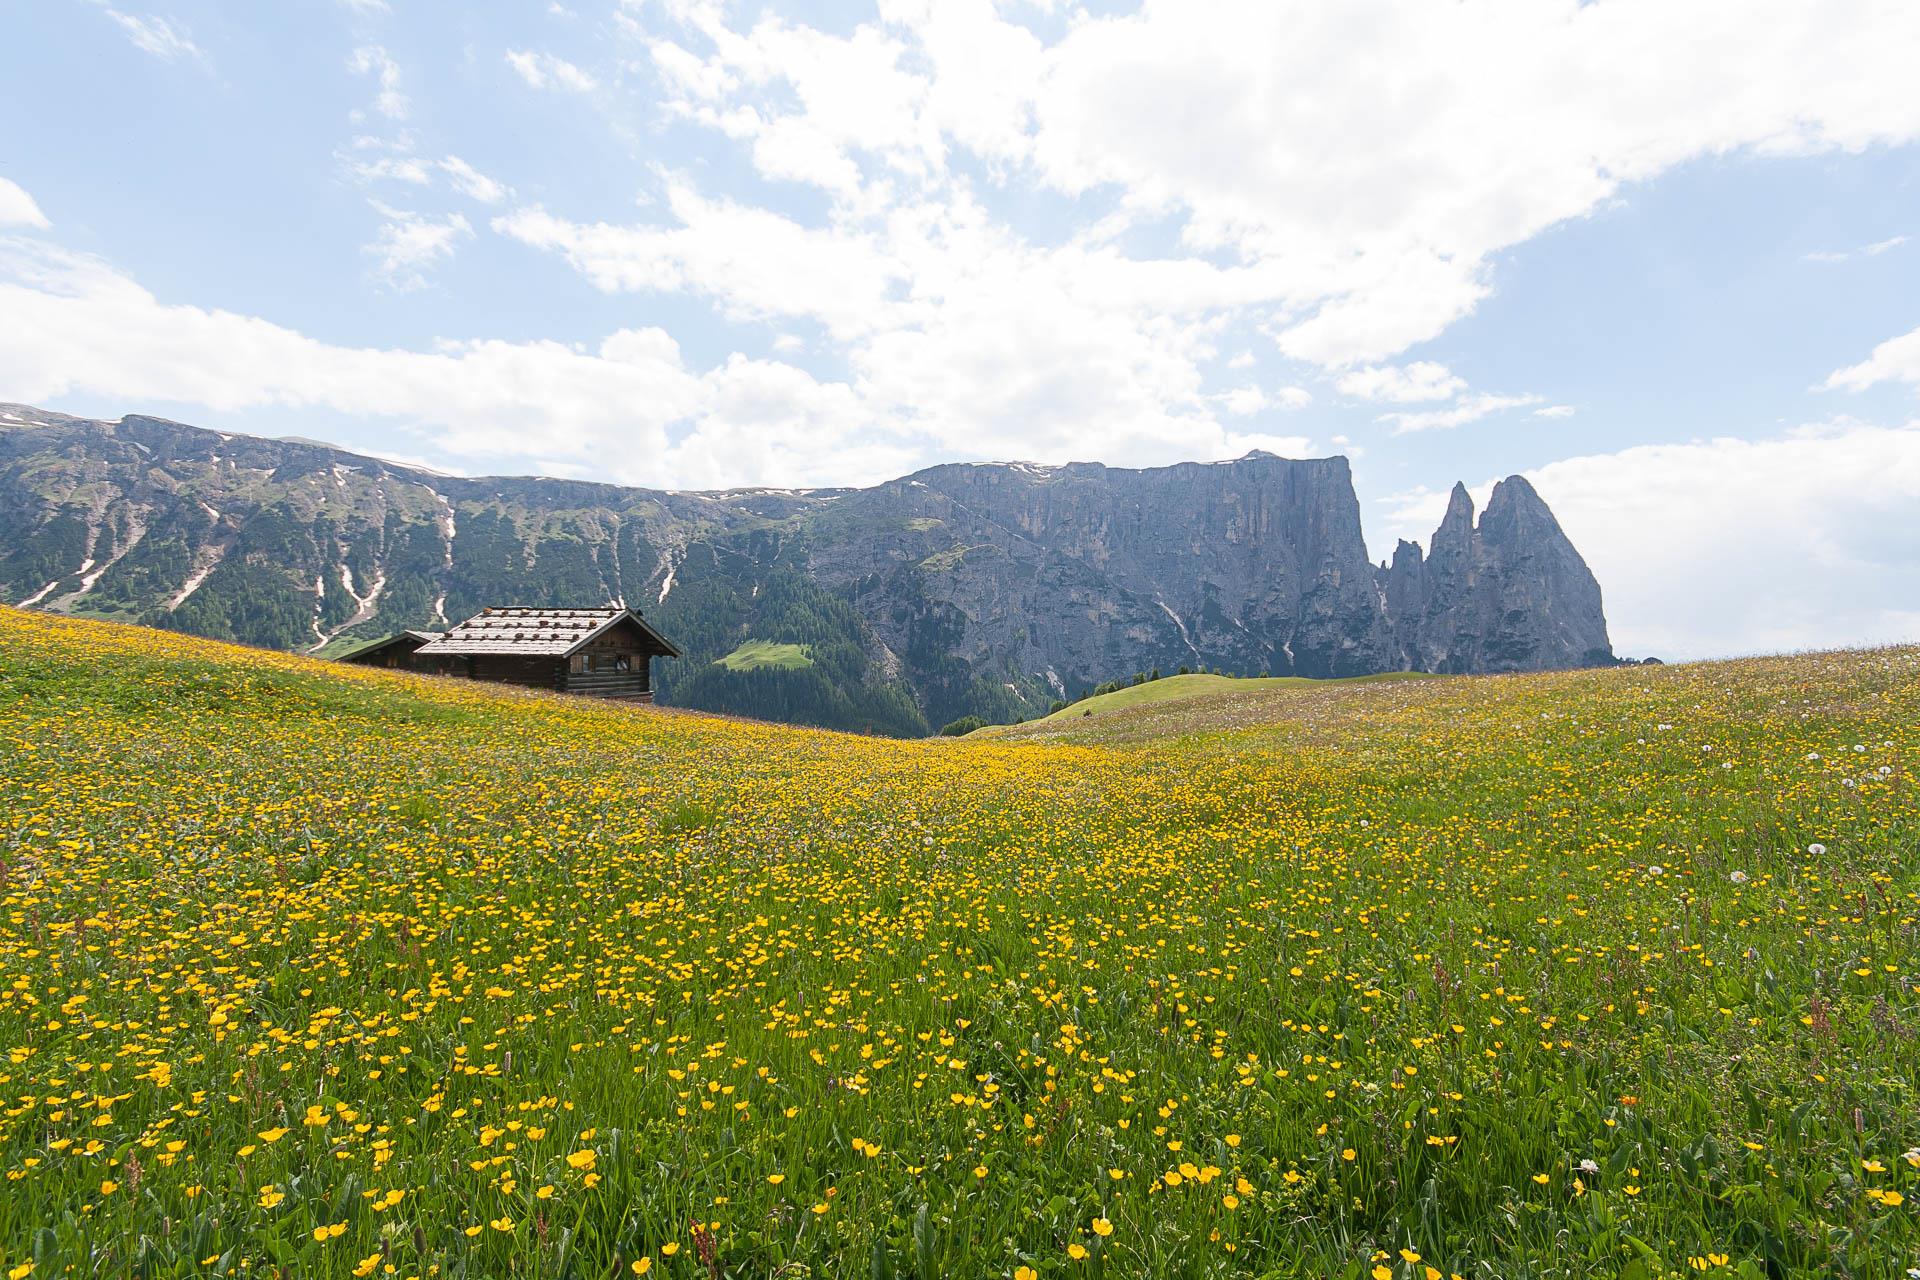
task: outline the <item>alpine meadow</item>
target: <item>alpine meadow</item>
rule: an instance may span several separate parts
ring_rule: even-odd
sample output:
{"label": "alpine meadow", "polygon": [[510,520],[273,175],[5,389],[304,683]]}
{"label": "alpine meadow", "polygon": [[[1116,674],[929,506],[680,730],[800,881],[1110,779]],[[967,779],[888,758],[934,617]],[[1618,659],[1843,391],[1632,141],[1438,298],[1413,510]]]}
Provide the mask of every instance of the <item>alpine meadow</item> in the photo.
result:
{"label": "alpine meadow", "polygon": [[1920,0],[309,0],[1,2],[0,409],[0,1280],[1920,1280]]}
{"label": "alpine meadow", "polygon": [[345,666],[128,627],[0,608],[0,1166],[0,1271],[10,1276],[1088,1276],[1901,1276],[1920,1261],[1916,955],[1920,649],[1903,648],[1553,674],[1226,687],[945,740],[886,741]]}

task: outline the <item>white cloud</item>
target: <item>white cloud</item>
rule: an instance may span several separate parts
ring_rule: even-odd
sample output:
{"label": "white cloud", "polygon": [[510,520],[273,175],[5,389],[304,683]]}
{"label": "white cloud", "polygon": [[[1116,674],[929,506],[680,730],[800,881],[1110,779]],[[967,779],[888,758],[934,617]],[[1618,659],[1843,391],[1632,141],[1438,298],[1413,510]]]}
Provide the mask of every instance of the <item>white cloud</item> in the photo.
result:
{"label": "white cloud", "polygon": [[1769,3],[1550,0],[1528,5],[1369,0],[1337,6],[1252,0],[1150,3],[1138,14],[1081,22],[1053,49],[1035,99],[1034,156],[1047,179],[1073,192],[1118,186],[1140,201],[1187,213],[1190,242],[1286,262],[1290,303],[1312,312],[1283,333],[1283,350],[1327,364],[1383,357],[1440,331],[1485,295],[1489,257],[1691,158],[1740,150],[1802,154],[1907,140],[1920,133],[1920,98],[1904,90],[1920,29],[1920,9],[1892,0],[1773,0]]}
{"label": "white cloud", "polygon": [[413,212],[396,209],[376,201],[374,206],[386,220],[367,252],[374,258],[377,273],[392,286],[404,289],[418,287],[425,283],[425,271],[437,262],[451,257],[460,241],[473,237],[472,227],[463,215],[455,213],[436,219]]}
{"label": "white cloud", "polygon": [[1251,452],[1263,451],[1284,457],[1299,458],[1321,456],[1325,453],[1310,438],[1296,435],[1284,436],[1262,433],[1246,433],[1232,432],[1225,436],[1221,446],[1213,455],[1217,459],[1240,458]]}
{"label": "white cloud", "polygon": [[1487,393],[1476,393],[1461,398],[1452,408],[1415,412],[1395,412],[1381,415],[1380,421],[1392,423],[1396,435],[1428,430],[1452,428],[1476,421],[1502,410],[1540,403],[1541,397],[1534,395],[1503,395]]}
{"label": "white cloud", "polygon": [[44,229],[51,225],[31,195],[16,183],[8,179],[0,178],[0,227],[11,226],[22,226]]}
{"label": "white cloud", "polygon": [[911,424],[947,448],[975,456],[1060,461],[1095,458],[1122,463],[1222,456],[1227,437],[1207,410],[1198,365],[1207,341],[1205,329],[1171,316],[1149,317],[1082,298],[1048,275],[1045,263],[1011,251],[983,252],[952,278],[917,281],[914,299],[900,308],[897,322],[860,340],[849,357],[869,401],[893,420]]}
{"label": "white cloud", "polygon": [[1920,137],[1920,97],[1906,91],[1920,8],[1897,0],[1768,0],[1764,3],[1546,0],[1529,5],[1360,0],[1331,9],[1308,0],[1150,0],[1137,13],[1080,17],[1050,46],[987,0],[885,0],[879,21],[834,36],[770,17],[736,30],[722,6],[686,0],[663,8],[680,30],[642,35],[677,112],[745,143],[763,176],[818,185],[849,210],[883,210],[907,191],[951,184],[950,148],[972,152],[997,177],[1042,185],[1133,217],[1178,218],[1187,254],[1227,253],[1259,290],[1239,303],[1273,308],[1281,352],[1333,368],[1386,358],[1449,327],[1490,292],[1492,255],[1560,222],[1588,215],[1628,187],[1702,155],[1844,151]]}
{"label": "white cloud", "polygon": [[1357,369],[1340,376],[1336,384],[1338,391],[1366,400],[1406,403],[1448,400],[1466,390],[1467,384],[1444,365],[1430,361],[1418,361],[1401,366],[1376,366]]}
{"label": "white cloud", "polygon": [[1823,383],[1823,389],[1861,391],[1884,382],[1896,381],[1920,385],[1920,328],[1878,344],[1867,359],[1861,363],[1834,371]]}
{"label": "white cloud", "polygon": [[1561,419],[1573,416],[1577,412],[1574,406],[1558,404],[1541,407],[1535,410],[1532,416],[1550,419]]}
{"label": "white cloud", "polygon": [[351,147],[336,153],[344,171],[362,183],[400,182],[419,187],[432,186],[438,173],[459,194],[483,204],[498,204],[511,194],[510,188],[477,169],[459,156],[449,155],[435,161],[424,159],[415,152],[411,131],[401,130],[398,140],[366,135],[354,138]]}
{"label": "white cloud", "polygon": [[[792,365],[735,355],[704,379],[709,393],[698,426],[670,449],[663,460],[664,471],[702,488],[739,484],[742,458],[753,456],[758,479],[790,483],[795,476],[813,482],[846,483],[822,475],[829,470],[874,478],[900,476],[922,464],[917,443],[878,426],[851,387],[843,383],[820,383]],[[819,454],[824,450],[835,459],[824,467]]]}
{"label": "white cloud", "polygon": [[1213,401],[1231,415],[1242,416],[1260,413],[1261,409],[1304,409],[1313,403],[1313,392],[1297,386],[1284,386],[1272,392],[1250,384],[1213,396]]}
{"label": "white cloud", "polygon": [[1631,449],[1620,453],[1570,459],[1527,472],[1601,582],[1616,649],[1622,653],[1690,657],[1920,639],[1920,471],[1920,422],[1899,429],[1844,422],[1759,441],[1725,439]]}
{"label": "white cloud", "polygon": [[363,182],[398,181],[420,186],[430,185],[433,177],[426,164],[416,157],[403,152],[365,159],[348,156],[341,157],[348,172]]}
{"label": "white cloud", "polygon": [[479,171],[458,156],[449,155],[438,162],[438,167],[447,174],[454,187],[463,194],[479,203],[496,204],[505,199],[510,192],[507,187]]}
{"label": "white cloud", "polygon": [[[420,444],[470,460],[665,487],[714,487],[747,483],[832,484],[872,482],[898,475],[924,459],[925,443],[882,425],[847,383],[821,383],[794,366],[736,356],[704,374],[687,366],[674,339],[658,328],[618,330],[591,349],[554,342],[446,341],[427,351],[330,345],[261,318],[164,302],[101,260],[24,238],[0,236],[0,312],[13,322],[8,343],[0,344],[0,384],[26,401],[44,403],[75,394],[110,398],[140,407],[180,403],[224,413],[269,408],[320,409],[398,425]],[[430,260],[437,254],[431,234],[415,248]]]}
{"label": "white cloud", "polygon": [[844,335],[858,333],[873,324],[901,272],[869,238],[857,234],[810,229],[780,214],[752,206],[706,199],[678,180],[670,185],[666,203],[677,225],[633,227],[566,222],[534,206],[495,218],[494,229],[530,245],[558,251],[597,287],[607,291],[685,291],[711,297],[737,318],[751,319],[800,316],[816,317]]}
{"label": "white cloud", "polygon": [[386,15],[392,12],[387,0],[339,0],[343,5],[358,14],[365,15]]}
{"label": "white cloud", "polygon": [[1828,264],[1842,263],[1856,257],[1874,257],[1906,244],[1910,239],[1905,235],[1897,235],[1883,240],[1865,245],[1853,251],[1814,251],[1803,256],[1809,261]]}
{"label": "white cloud", "polygon": [[1250,385],[1236,388],[1219,397],[1222,407],[1229,413],[1239,416],[1250,415],[1268,407],[1271,402],[1265,393],[1257,386]]}
{"label": "white cloud", "polygon": [[[664,83],[678,94],[668,104],[673,111],[750,142],[755,165],[769,178],[810,183],[853,199],[861,187],[857,152],[878,156],[903,173],[926,178],[942,165],[946,154],[938,125],[924,110],[928,83],[902,66],[908,52],[904,40],[876,25],[862,25],[845,38],[767,17],[742,34],[709,20],[704,33],[717,45],[711,57],[702,58],[669,39],[652,40],[648,48]],[[793,111],[762,99],[775,87],[791,92]],[[728,101],[743,92],[760,105]]]}
{"label": "white cloud", "polygon": [[[962,190],[810,226],[766,209],[702,196],[683,176],[668,175],[665,205],[671,220],[653,225],[579,224],[530,207],[494,219],[496,231],[561,254],[598,287],[609,291],[694,293],[711,299],[730,318],[776,325],[794,317],[817,321],[837,344],[873,409],[893,414],[901,427],[975,456],[1163,462],[1225,448],[1226,433],[1214,420],[1200,367],[1216,358],[1213,344],[1225,308],[1260,294],[1257,271],[1190,260],[1136,260],[1106,246],[1037,247],[1011,233]],[[1289,408],[1311,398],[1302,388],[1277,394]]]}
{"label": "white cloud", "polygon": [[132,14],[108,7],[107,15],[118,24],[136,47],[163,60],[170,61],[183,57],[202,61],[205,55],[193,42],[187,28],[160,16]]}
{"label": "white cloud", "polygon": [[1284,409],[1298,409],[1312,403],[1312,394],[1304,388],[1293,386],[1281,387],[1270,393],[1259,386],[1249,384],[1231,390],[1214,398],[1229,413],[1238,416],[1249,415],[1269,408]]}
{"label": "white cloud", "polygon": [[411,105],[401,88],[402,76],[399,66],[384,48],[372,44],[355,49],[347,61],[348,70],[359,75],[374,75],[378,87],[374,105],[379,113],[393,120],[405,119]]}
{"label": "white cloud", "polygon": [[554,89],[585,93],[597,89],[597,81],[588,73],[572,63],[549,53],[526,51],[508,51],[505,57],[506,61],[528,86],[537,90]]}
{"label": "white cloud", "polygon": [[[983,275],[956,281],[933,298],[887,303],[910,317],[855,344],[849,382],[823,382],[788,364],[734,357],[706,373],[687,368],[671,338],[655,328],[615,334],[590,352],[552,342],[452,341],[431,352],[337,348],[257,317],[163,303],[105,262],[34,241],[0,238],[0,307],[22,336],[0,349],[0,383],[24,399],[43,402],[78,392],[143,404],[161,401],[228,411],[267,406],[318,408],[400,421],[448,453],[555,469],[614,451],[637,462],[609,477],[653,485],[848,483],[880,480],[937,456],[992,456],[1056,462],[1092,458],[1135,464],[1234,456],[1255,447],[1301,453],[1302,438],[1224,430],[1214,419],[1197,370],[1206,328],[1165,319],[1147,324],[1043,281],[1030,297],[1016,288],[1029,266],[1014,252],[986,255]],[[473,232],[460,214],[437,219],[378,205],[388,222],[370,252],[399,285],[412,284]],[[725,237],[676,245],[660,269],[675,273],[734,269],[711,258]]]}
{"label": "white cloud", "polygon": [[930,64],[922,107],[927,124],[952,138],[959,145],[996,162],[1015,162],[1030,153],[1035,88],[1046,71],[1045,48],[1032,31],[1001,19],[992,0],[882,0],[880,10],[888,23],[909,31]]}
{"label": "white cloud", "polygon": [[633,444],[637,457],[666,447],[666,425],[698,411],[704,395],[698,376],[685,369],[671,340],[657,331],[613,335],[593,354],[552,342],[509,343],[496,341],[449,343],[432,352],[334,346],[256,317],[163,302],[100,260],[15,239],[0,241],[0,306],[18,325],[0,352],[0,382],[35,403],[81,392],[140,403],[183,403],[224,411],[270,407],[323,407],[354,415],[374,415],[416,425],[443,448],[476,456],[521,457],[536,437],[540,448],[562,456],[591,457],[598,445]]}

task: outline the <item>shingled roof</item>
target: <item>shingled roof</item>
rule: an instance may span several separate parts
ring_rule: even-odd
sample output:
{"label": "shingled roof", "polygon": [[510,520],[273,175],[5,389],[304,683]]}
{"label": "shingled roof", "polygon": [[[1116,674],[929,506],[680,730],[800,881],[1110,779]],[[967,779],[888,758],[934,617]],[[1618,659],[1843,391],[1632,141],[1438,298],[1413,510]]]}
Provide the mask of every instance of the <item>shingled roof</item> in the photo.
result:
{"label": "shingled roof", "polygon": [[564,658],[625,619],[639,627],[662,654],[679,657],[679,651],[631,609],[611,605],[603,608],[555,609],[504,606],[489,607],[417,650],[417,657],[495,655]]}

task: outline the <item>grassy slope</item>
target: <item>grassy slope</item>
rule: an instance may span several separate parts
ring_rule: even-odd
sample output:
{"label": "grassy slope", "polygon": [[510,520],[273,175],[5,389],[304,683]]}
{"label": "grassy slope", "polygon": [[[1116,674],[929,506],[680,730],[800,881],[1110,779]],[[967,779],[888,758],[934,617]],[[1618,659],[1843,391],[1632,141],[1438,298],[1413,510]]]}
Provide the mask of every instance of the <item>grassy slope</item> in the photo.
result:
{"label": "grassy slope", "polygon": [[805,645],[791,643],[778,643],[758,639],[746,641],[726,655],[716,660],[717,664],[730,670],[741,671],[761,668],[800,669],[814,665]]}
{"label": "grassy slope", "polygon": [[1920,649],[1536,677],[1340,685],[1137,706],[1074,729],[1085,741],[899,743],[582,703],[0,610],[0,1168],[0,1264],[51,1274],[377,1274],[702,1275],[703,1223],[726,1275],[1366,1275],[1693,1274],[1897,1276],[1919,1256],[1915,1029]]}
{"label": "grassy slope", "polygon": [[1057,724],[1135,706],[1207,695],[1240,694],[1262,690],[1350,684],[1383,681],[1436,678],[1420,673],[1389,673],[1338,680],[1322,681],[1301,677],[1231,677],[1222,675],[1189,673],[1167,677],[1084,699],[1029,724]]}

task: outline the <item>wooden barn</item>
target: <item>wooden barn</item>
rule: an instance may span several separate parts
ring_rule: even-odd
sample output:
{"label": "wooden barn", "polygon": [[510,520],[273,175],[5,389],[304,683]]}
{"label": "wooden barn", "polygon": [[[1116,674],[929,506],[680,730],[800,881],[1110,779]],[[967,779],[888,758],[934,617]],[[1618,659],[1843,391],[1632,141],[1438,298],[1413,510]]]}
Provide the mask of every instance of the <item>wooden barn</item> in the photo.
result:
{"label": "wooden barn", "polygon": [[632,609],[610,605],[602,608],[554,609],[503,606],[489,608],[442,633],[403,633],[428,636],[396,662],[381,659],[404,648],[400,635],[352,654],[346,660],[578,694],[652,702],[650,663],[653,657],[678,657],[681,653]]}
{"label": "wooden barn", "polygon": [[419,630],[407,630],[374,642],[344,656],[340,660],[361,665],[398,669],[413,669],[412,657],[422,646],[439,638],[444,633]]}

